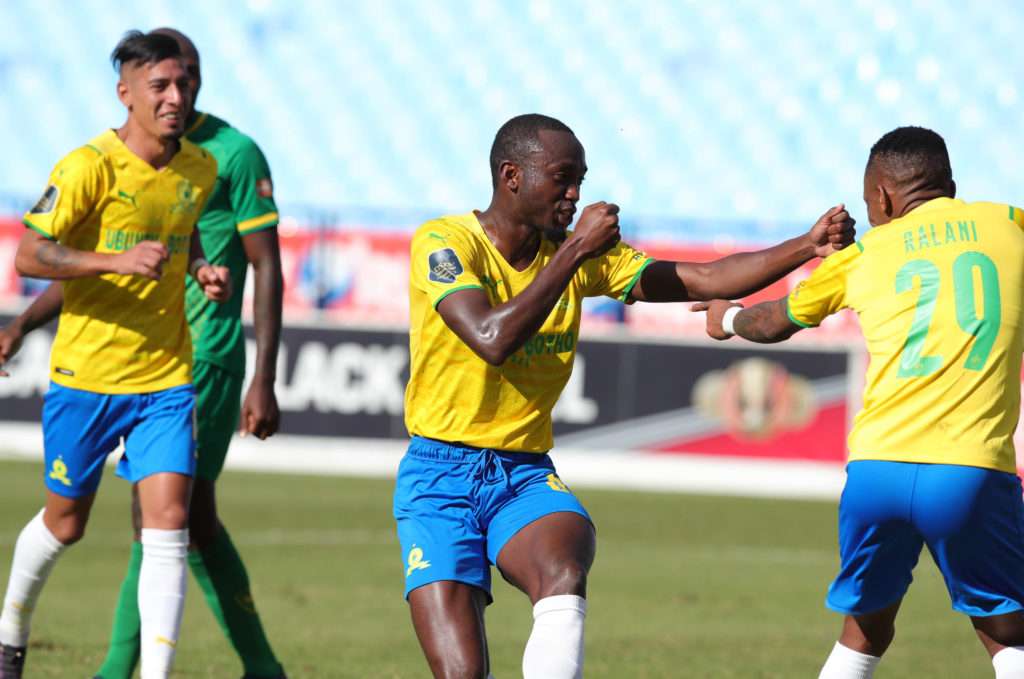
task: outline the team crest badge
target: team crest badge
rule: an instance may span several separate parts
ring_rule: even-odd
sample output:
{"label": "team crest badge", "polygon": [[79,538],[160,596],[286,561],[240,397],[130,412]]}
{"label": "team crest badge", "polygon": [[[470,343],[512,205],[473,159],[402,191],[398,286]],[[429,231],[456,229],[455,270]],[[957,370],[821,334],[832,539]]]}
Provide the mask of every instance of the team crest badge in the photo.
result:
{"label": "team crest badge", "polygon": [[442,248],[431,253],[428,257],[428,263],[429,273],[428,278],[430,281],[445,284],[452,284],[464,270],[464,268],[455,251],[451,248]]}
{"label": "team crest badge", "polygon": [[273,196],[273,186],[270,177],[266,178],[260,179],[255,182],[255,187],[257,195],[261,198],[267,198]]}
{"label": "team crest badge", "polygon": [[58,187],[50,183],[44,191],[42,195],[33,206],[30,211],[30,214],[48,214],[55,208],[60,191]]}
{"label": "team crest badge", "polygon": [[178,202],[171,207],[171,214],[180,214],[195,215],[198,211],[193,187],[188,181],[181,181],[177,188],[177,194]]}

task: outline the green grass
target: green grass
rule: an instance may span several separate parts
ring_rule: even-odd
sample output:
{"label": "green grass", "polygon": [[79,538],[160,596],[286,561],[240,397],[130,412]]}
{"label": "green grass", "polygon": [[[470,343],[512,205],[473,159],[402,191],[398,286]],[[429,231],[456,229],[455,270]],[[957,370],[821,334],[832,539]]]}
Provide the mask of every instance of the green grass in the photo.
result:
{"label": "green grass", "polygon": [[[598,554],[589,585],[586,677],[788,678],[816,676],[840,629],[841,617],[824,608],[823,597],[838,564],[834,504],[609,491],[577,490],[598,526]],[[268,635],[292,678],[408,678],[428,676],[402,596],[402,568],[390,508],[393,481],[264,475],[228,471],[219,484],[220,512],[246,562]],[[26,677],[86,677],[100,665],[129,548],[129,486],[108,470],[85,539],[62,557],[50,579],[35,615]],[[987,657],[965,617],[951,611],[941,578],[925,553],[899,619],[896,639],[877,676],[947,678],[990,675]],[[240,665],[192,583],[174,676],[228,678],[241,676]],[[43,503],[42,463],[1,461],[0,466],[0,582],[5,582],[16,533]],[[500,679],[521,676],[521,655],[532,621],[528,599],[496,578],[494,601],[487,614],[493,673]]]}

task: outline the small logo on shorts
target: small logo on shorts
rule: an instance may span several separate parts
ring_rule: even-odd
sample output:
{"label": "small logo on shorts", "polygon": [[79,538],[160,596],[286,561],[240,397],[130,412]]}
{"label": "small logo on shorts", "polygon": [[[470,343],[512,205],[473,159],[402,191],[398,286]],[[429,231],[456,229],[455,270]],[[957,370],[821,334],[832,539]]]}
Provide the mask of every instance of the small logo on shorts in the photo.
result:
{"label": "small logo on shorts", "polygon": [[556,475],[552,473],[547,475],[547,485],[553,489],[557,491],[569,493],[569,490],[567,487]]}
{"label": "small logo on shorts", "polygon": [[48,475],[49,478],[60,482],[67,486],[71,486],[72,482],[67,477],[68,469],[65,463],[62,460],[60,455],[54,462],[52,468]]}
{"label": "small logo on shorts", "polygon": [[410,551],[408,559],[408,567],[406,573],[407,578],[414,570],[427,568],[431,565],[429,561],[423,561],[423,551],[414,545],[412,550]]}

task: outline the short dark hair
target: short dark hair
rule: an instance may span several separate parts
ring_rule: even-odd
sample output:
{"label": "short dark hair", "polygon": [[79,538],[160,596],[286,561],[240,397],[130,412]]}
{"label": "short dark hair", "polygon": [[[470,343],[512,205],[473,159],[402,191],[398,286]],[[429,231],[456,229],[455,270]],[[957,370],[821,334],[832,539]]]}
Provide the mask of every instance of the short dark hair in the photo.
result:
{"label": "short dark hair", "polygon": [[537,148],[539,141],[539,132],[543,130],[573,133],[569,127],[557,119],[545,115],[533,113],[517,116],[509,120],[498,130],[490,151],[490,167],[493,187],[497,187],[499,167],[503,161],[509,160],[518,164],[523,162],[526,155]]}
{"label": "short dark hair", "polygon": [[137,30],[131,30],[125,34],[111,53],[111,62],[115,70],[120,71],[122,67],[129,64],[138,65],[157,63],[166,59],[182,56],[178,43],[173,37],[162,34],[145,34]]}
{"label": "short dark hair", "polygon": [[923,184],[943,186],[952,180],[951,165],[946,145],[942,137],[932,130],[914,126],[906,126],[895,129],[881,137],[872,147],[869,154],[868,167],[882,170],[900,184]]}

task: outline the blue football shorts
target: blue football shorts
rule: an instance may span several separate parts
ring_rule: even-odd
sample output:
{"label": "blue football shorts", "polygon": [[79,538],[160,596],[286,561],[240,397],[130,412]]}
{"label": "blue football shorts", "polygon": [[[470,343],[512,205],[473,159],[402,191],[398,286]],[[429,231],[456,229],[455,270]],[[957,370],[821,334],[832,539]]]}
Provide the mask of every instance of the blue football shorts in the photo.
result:
{"label": "blue football shorts", "polygon": [[840,573],[830,587],[825,604],[837,612],[854,615],[871,613],[892,605],[904,597],[923,546],[927,546],[946,583],[954,610],[973,616],[991,616],[1024,609],[1024,503],[1020,478],[1010,473],[958,465],[920,464],[857,459],[847,465],[847,479],[839,507]]}
{"label": "blue football shorts", "polygon": [[502,547],[522,528],[541,517],[558,512],[575,512],[591,520],[580,502],[559,479],[549,455],[544,454],[483,449],[414,436],[398,470],[393,509],[401,545],[406,598],[413,589],[433,582],[449,580],[466,583],[484,590],[490,603],[491,564],[496,562]]}
{"label": "blue football shorts", "polygon": [[106,457],[124,439],[124,451],[117,468],[117,475],[134,482],[156,473],[172,472],[193,476],[196,468],[195,421],[195,392],[191,384],[155,392],[138,394],[104,394],[66,387],[52,382],[45,397],[42,418],[46,470],[45,482],[48,489],[61,496],[72,498],[86,496],[95,492],[100,482]]}

